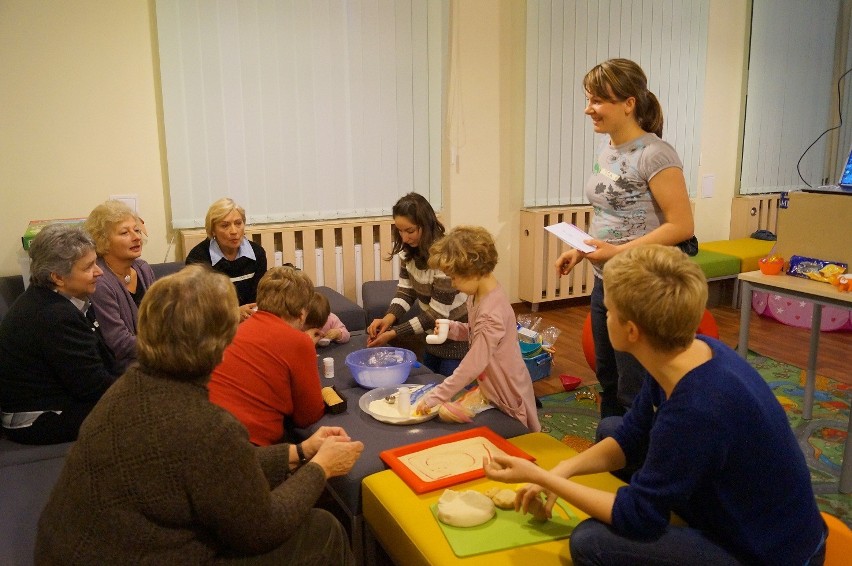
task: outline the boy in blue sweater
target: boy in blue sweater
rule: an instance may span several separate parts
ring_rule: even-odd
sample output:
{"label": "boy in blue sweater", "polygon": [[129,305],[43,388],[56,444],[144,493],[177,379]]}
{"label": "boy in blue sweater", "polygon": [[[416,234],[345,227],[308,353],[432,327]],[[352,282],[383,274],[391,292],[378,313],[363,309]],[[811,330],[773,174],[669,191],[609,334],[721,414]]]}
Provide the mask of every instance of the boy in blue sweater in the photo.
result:
{"label": "boy in blue sweater", "polygon": [[[635,402],[614,435],[547,471],[519,458],[497,456],[484,466],[488,478],[506,482],[530,482],[518,491],[515,508],[526,513],[532,500],[545,490],[548,517],[558,495],[591,516],[574,530],[569,541],[574,564],[712,564],[821,565],[824,560],[826,528],[817,508],[806,463],[780,404],[759,374],[722,342],[695,334],[707,300],[707,285],[701,270],[674,246],[646,245],[626,250],[607,262],[604,272],[608,332],[614,348],[633,354],[648,372]],[[614,494],[577,484],[570,477],[620,469],[644,456],[646,460],[627,485]],[[669,525],[670,513],[678,514],[687,525]]]}

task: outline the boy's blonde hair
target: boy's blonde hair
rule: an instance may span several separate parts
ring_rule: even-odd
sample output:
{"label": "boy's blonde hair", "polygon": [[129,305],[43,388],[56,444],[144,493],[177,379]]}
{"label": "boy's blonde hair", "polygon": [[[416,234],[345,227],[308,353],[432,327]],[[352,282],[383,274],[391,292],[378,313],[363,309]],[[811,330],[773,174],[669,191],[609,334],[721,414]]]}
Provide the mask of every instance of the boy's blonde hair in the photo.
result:
{"label": "boy's blonde hair", "polygon": [[147,290],[139,308],[138,320],[137,353],[140,365],[154,373],[163,374],[180,381],[204,381],[221,361],[224,350],[234,337],[239,321],[237,296],[233,285],[225,275],[214,271],[208,266],[196,264],[185,267],[181,271],[158,280]]}
{"label": "boy's blonde hair", "polygon": [[330,305],[328,298],[315,291],[308,307],[306,319],[304,325],[304,329],[318,329],[323,327],[326,323],[331,312]]}
{"label": "boy's blonde hair", "polygon": [[270,312],[286,320],[298,319],[303,311],[307,309],[314,294],[314,285],[310,278],[303,272],[295,268],[287,266],[272,267],[266,272],[258,283],[256,300],[258,309]]}
{"label": "boy's blonde hair", "polygon": [[656,244],[649,244],[627,250],[616,255],[605,264],[603,275],[605,297],[613,304],[618,313],[621,322],[632,321],[638,326],[654,347],[664,351],[670,351],[688,347],[693,340],[706,307],[708,293],[706,279],[699,266],[676,247]]}
{"label": "boy's blonde hair", "polygon": [[465,278],[474,277],[483,277],[493,272],[498,260],[498,255],[493,238],[487,230],[478,226],[458,226],[450,231],[445,237],[432,245],[429,251],[429,268],[438,269],[446,274]]}
{"label": "boy's blonde hair", "polygon": [[235,201],[228,197],[224,197],[216,201],[209,207],[205,220],[205,227],[208,238],[214,238],[214,228],[215,224],[223,219],[230,214],[234,209],[238,211],[244,223],[246,222],[246,216],[245,209],[237,204]]}

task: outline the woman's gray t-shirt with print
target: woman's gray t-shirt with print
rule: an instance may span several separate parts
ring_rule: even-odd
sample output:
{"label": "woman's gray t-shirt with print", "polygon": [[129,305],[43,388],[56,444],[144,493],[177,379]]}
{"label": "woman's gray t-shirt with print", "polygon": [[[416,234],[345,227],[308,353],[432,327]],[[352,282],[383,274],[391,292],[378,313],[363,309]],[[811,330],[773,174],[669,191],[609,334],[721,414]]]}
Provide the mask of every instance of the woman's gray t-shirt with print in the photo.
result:
{"label": "woman's gray t-shirt with print", "polygon": [[[594,164],[594,171],[586,183],[585,194],[594,209],[594,216],[589,232],[593,238],[619,245],[647,234],[660,226],[665,219],[649,188],[649,182],[658,172],[671,167],[684,168],[674,148],[653,133],[648,133],[638,138],[619,146],[611,146],[608,137]],[[597,277],[601,275],[603,264],[593,262]]]}

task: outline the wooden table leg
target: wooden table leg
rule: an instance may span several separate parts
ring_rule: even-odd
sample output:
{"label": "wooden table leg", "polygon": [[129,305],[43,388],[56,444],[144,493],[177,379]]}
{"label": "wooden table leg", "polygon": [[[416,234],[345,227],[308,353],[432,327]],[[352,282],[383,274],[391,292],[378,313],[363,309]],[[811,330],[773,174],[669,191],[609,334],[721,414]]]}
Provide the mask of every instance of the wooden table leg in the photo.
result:
{"label": "wooden table leg", "polygon": [[821,326],[822,305],[814,302],[811,328],[810,343],[806,374],[802,414],[804,419],[809,420],[812,418],[812,407],[814,395],[817,357]]}
{"label": "wooden table leg", "polygon": [[743,359],[747,359],[749,327],[751,315],[752,297],[752,286],[750,283],[743,281],[742,284],[740,326],[739,330],[738,353]]}

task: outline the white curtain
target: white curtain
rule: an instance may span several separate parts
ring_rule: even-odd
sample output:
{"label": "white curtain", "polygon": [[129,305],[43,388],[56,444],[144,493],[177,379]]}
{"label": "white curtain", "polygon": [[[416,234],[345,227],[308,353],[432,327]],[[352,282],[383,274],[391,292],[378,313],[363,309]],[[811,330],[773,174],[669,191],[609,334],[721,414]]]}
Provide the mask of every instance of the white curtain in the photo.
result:
{"label": "white curtain", "polygon": [[385,215],[400,196],[412,190],[424,194],[436,209],[440,208],[442,100],[448,5],[445,0],[156,0],[156,14],[173,227],[178,228],[202,226],[208,206],[221,196],[230,196],[246,208],[250,223]]}
{"label": "white curtain", "polygon": [[[831,176],[829,182],[833,184],[839,179],[852,151],[852,72],[844,76],[840,85],[840,97],[839,104],[842,111],[843,123],[838,132],[835,159],[829,169]],[[843,63],[839,66],[841,75],[848,71],[852,70],[852,25],[850,21],[852,14],[852,1],[846,8],[846,48],[845,53],[841,53]],[[837,97],[837,85],[833,85],[832,94],[833,98]],[[831,125],[837,125],[835,114],[831,119]]]}
{"label": "white curtain", "polygon": [[[753,6],[748,74],[748,94],[745,117],[740,194],[748,194],[787,191],[804,187],[797,171],[797,164],[808,146],[826,129],[836,124],[837,115],[832,100],[835,95],[833,72],[835,60],[837,24],[840,13],[840,0],[822,0],[815,2],[796,0],[753,0]],[[812,186],[837,181],[827,174],[826,151],[831,138],[826,136],[809,150],[800,163],[801,176]]]}
{"label": "white curtain", "polygon": [[588,119],[583,113],[585,105],[582,77],[597,63],[616,57],[632,59],[642,67],[649,79],[649,89],[657,95],[663,108],[665,122],[663,138],[674,146],[681,158],[690,195],[694,195],[698,184],[701,112],[703,101],[709,0],[527,0],[526,140],[524,206],[580,204],[588,202],[583,193],[584,184],[591,171],[595,153],[602,138],[594,134]]}

